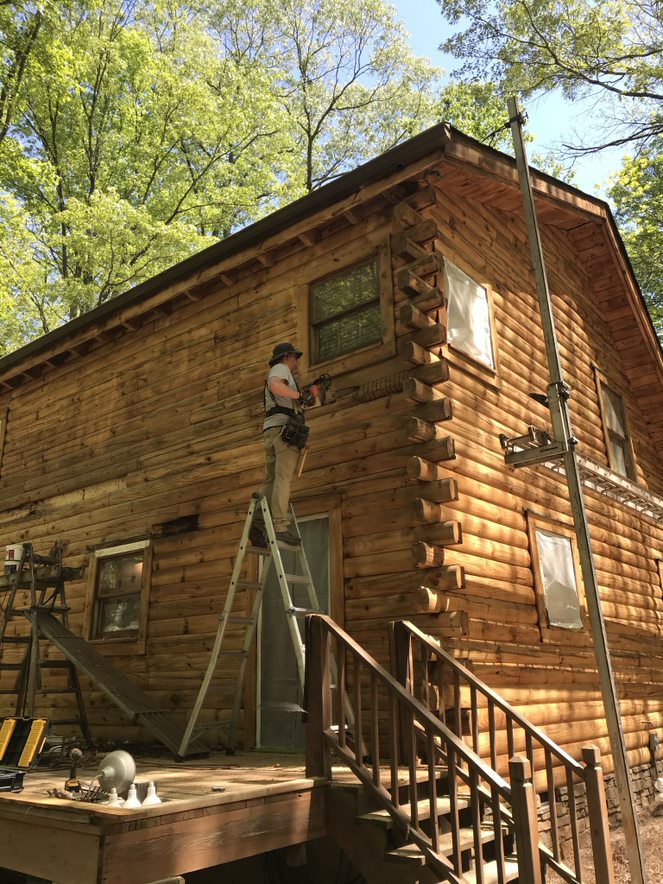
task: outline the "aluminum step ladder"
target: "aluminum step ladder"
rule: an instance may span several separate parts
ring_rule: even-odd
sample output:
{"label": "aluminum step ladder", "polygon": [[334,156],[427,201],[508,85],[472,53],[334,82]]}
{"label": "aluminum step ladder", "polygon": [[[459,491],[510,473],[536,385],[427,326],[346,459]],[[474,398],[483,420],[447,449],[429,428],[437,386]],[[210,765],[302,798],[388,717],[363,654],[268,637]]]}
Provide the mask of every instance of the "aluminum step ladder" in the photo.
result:
{"label": "aluminum step ladder", "polygon": [[[219,617],[219,625],[207,669],[179,748],[178,758],[183,759],[188,753],[189,747],[207,727],[228,726],[227,752],[233,754],[240,715],[244,677],[258,622],[268,578],[273,566],[277,578],[289,632],[296,659],[299,685],[303,693],[305,674],[305,650],[298,621],[311,613],[319,613],[320,608],[309,566],[303,547],[291,545],[277,539],[268,503],[262,495],[254,492],[247,514],[224,608]],[[238,658],[238,672],[235,684],[232,717],[229,725],[222,722],[198,726],[198,720],[220,657]],[[260,581],[250,581],[242,578],[242,569],[247,555],[261,556],[264,562]],[[255,593],[249,614],[236,612],[237,595],[251,590]],[[240,649],[227,649],[229,625],[238,625],[243,633]],[[264,529],[267,548],[251,545],[250,536],[254,522]],[[306,607],[295,607],[292,597],[295,585],[305,588],[308,603]],[[288,573],[283,565],[282,549],[295,556],[296,567],[292,569],[301,573]],[[295,531],[300,534],[293,509],[290,505],[290,518]],[[293,707],[293,711],[304,711]]]}

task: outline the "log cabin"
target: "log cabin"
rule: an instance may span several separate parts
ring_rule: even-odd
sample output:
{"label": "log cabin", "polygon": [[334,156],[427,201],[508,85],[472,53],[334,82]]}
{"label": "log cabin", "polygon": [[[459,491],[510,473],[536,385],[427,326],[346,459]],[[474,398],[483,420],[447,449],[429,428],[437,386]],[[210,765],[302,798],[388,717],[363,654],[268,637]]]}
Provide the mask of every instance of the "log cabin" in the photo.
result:
{"label": "log cabin", "polygon": [[[589,742],[601,748],[605,772],[611,772],[609,745],[565,479],[555,463],[511,470],[499,439],[521,437],[532,427],[550,431],[548,409],[528,394],[545,392],[549,377],[515,161],[442,123],[0,360],[0,547],[30,543],[41,554],[59,542],[66,565],[81,572],[66,584],[67,628],[141,688],[156,708],[187,717],[207,665],[250,501],[263,476],[262,399],[267,365],[275,343],[292,340],[302,351],[298,376],[306,382],[326,372],[334,379],[328,400],[307,412],[311,447],[292,499],[323,610],[380,664],[390,663],[390,621],[408,620],[575,759]],[[532,181],[592,540],[629,761],[635,775],[655,779],[663,705],[663,354],[607,203],[532,169]],[[301,721],[282,709],[299,696],[287,651],[287,626],[267,594],[244,685],[241,739],[244,746],[294,751],[305,745]],[[98,742],[151,739],[138,717],[131,722],[84,673],[81,686],[91,736]],[[55,720],[77,721],[76,700],[56,667],[43,673],[36,709]],[[6,624],[2,677],[2,715],[14,713],[12,686],[28,620],[16,617]],[[200,717],[209,724],[229,719],[235,675],[220,663]],[[59,650],[44,640],[41,660],[59,660]],[[502,733],[501,773],[514,746]],[[478,754],[490,758],[491,746],[479,735]]]}

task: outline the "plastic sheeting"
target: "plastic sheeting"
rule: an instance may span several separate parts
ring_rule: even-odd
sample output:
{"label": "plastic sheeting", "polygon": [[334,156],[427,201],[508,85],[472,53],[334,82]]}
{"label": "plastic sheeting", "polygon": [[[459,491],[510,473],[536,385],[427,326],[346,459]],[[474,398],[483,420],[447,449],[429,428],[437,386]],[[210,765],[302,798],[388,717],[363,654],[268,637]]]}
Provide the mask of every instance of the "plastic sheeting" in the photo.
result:
{"label": "plastic sheeting", "polygon": [[541,529],[536,529],[536,537],[542,582],[544,589],[546,607],[550,625],[573,629],[582,628],[582,623],[576,578],[573,560],[573,551],[570,539]]}
{"label": "plastic sheeting", "polygon": [[476,283],[466,274],[451,262],[445,259],[444,265],[445,287],[448,303],[447,331],[448,343],[494,369],[494,360],[491,335],[488,299],[486,289]]}

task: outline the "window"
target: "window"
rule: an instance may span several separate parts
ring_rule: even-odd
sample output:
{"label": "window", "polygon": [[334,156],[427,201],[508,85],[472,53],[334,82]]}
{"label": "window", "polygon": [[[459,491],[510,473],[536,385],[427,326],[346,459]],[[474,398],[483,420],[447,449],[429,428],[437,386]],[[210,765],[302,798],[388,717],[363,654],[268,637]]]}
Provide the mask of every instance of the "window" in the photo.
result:
{"label": "window", "polygon": [[143,617],[143,601],[146,596],[145,589],[149,583],[150,557],[149,541],[145,540],[97,550],[95,554],[95,566],[93,570],[93,606],[90,633],[90,639],[139,638]]}
{"label": "window", "polygon": [[310,321],[312,333],[312,344],[313,362],[324,362],[382,341],[383,337],[383,324],[380,299],[378,260],[374,258],[310,285]]}
{"label": "window", "polygon": [[537,528],[535,532],[538,556],[539,574],[544,593],[546,610],[549,624],[551,626],[573,629],[578,629],[583,627],[573,556],[573,550],[570,538],[559,535]]}
{"label": "window", "polygon": [[622,397],[609,387],[603,379],[598,376],[598,384],[600,392],[600,401],[602,421],[609,466],[612,470],[629,479],[634,480],[636,476],[624,405]]}
{"label": "window", "polygon": [[544,640],[549,629],[581,630],[584,626],[584,607],[574,533],[569,527],[545,518],[528,513],[527,517],[539,621]]}
{"label": "window", "polygon": [[489,303],[487,290],[478,284],[451,262],[445,259],[444,266],[444,285],[448,304],[447,327],[448,343],[452,346],[491,368],[495,369],[495,364],[491,332]]}

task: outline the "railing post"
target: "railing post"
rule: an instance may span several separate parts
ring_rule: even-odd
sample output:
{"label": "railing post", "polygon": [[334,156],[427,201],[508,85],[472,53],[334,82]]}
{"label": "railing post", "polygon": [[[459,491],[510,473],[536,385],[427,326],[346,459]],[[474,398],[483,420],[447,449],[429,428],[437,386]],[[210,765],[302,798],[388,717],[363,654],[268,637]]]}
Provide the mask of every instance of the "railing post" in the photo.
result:
{"label": "railing post", "polygon": [[[391,621],[390,626],[390,644],[391,666],[393,675],[409,694],[414,694],[414,682],[412,636],[401,621]],[[399,706],[399,739],[398,743],[399,755],[397,762],[407,764],[411,763],[411,743],[406,737],[408,723],[403,713],[403,708]]]}
{"label": "railing post", "polygon": [[307,711],[306,754],[306,775],[310,777],[322,777],[329,779],[331,775],[331,757],[324,733],[330,729],[332,722],[331,695],[331,635],[324,627],[324,620],[314,615],[309,615],[306,619],[306,664],[305,707]]}
{"label": "railing post", "polygon": [[526,757],[517,756],[509,760],[509,767],[512,792],[512,806],[515,828],[519,878],[520,884],[542,884],[541,864],[539,854],[539,839],[535,792],[531,779],[531,765]]}
{"label": "railing post", "polygon": [[586,766],[585,771],[585,779],[587,800],[595,873],[595,879],[603,884],[614,884],[614,870],[609,831],[609,825],[603,773],[600,761],[600,749],[596,746],[584,746],[582,750],[582,759]]}

